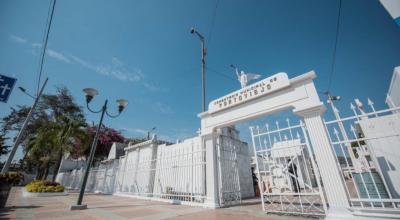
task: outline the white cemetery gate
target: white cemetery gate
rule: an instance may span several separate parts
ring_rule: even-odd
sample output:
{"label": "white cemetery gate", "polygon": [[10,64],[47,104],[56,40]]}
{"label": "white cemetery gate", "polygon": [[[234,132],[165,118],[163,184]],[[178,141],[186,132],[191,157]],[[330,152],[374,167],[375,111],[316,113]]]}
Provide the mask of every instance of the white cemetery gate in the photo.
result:
{"label": "white cemetery gate", "polygon": [[262,127],[250,127],[255,158],[256,166],[258,173],[259,185],[264,212],[312,215],[324,215],[326,210],[326,205],[318,171],[304,125],[301,121],[298,125],[291,125],[289,119],[287,119],[283,129],[277,121],[273,130],[268,124]]}
{"label": "white cemetery gate", "polygon": [[400,172],[397,170],[400,166],[400,158],[399,154],[400,146],[400,107],[376,111],[373,102],[368,99],[368,105],[371,110],[368,114],[363,104],[356,98],[354,106],[351,102],[350,108],[353,113],[351,117],[340,118],[338,109],[334,106],[332,106],[339,119],[325,122],[326,129],[330,139],[332,148],[336,155],[337,164],[340,168],[341,177],[345,185],[346,192],[351,206],[355,212],[363,213],[372,210],[388,214],[398,214],[390,217],[399,218],[400,208]]}
{"label": "white cemetery gate", "polygon": [[[317,75],[312,71],[289,80],[285,73],[280,73],[210,102],[208,111],[199,114],[201,121],[201,133],[202,141],[205,147],[207,164],[215,164],[215,166],[206,166],[207,202],[209,206],[220,207],[218,182],[219,176],[217,167],[218,144],[216,136],[217,129],[230,126],[240,122],[265,116],[275,113],[290,110],[301,117],[308,132],[309,144],[305,142],[306,138],[300,138],[301,142],[298,146],[297,157],[290,163],[285,165],[282,158],[282,163],[277,165],[283,168],[296,162],[299,170],[304,169],[301,174],[303,178],[302,183],[301,193],[309,193],[309,196],[301,195],[300,207],[298,213],[311,214],[324,214],[325,210],[323,195],[317,180],[318,172],[308,146],[313,146],[315,161],[320,171],[322,181],[326,189],[326,199],[329,204],[328,217],[347,216],[352,216],[348,210],[348,199],[336,161],[334,153],[331,149],[329,140],[321,116],[324,112],[325,108],[318,95],[312,80]],[[300,198],[296,198],[296,201],[291,200],[287,203],[297,205]],[[288,205],[286,211],[295,210],[292,206]],[[295,143],[299,141],[294,139],[289,141]],[[275,156],[279,153],[269,154]],[[311,181],[314,176],[315,182]],[[265,194],[263,198],[265,203]]]}

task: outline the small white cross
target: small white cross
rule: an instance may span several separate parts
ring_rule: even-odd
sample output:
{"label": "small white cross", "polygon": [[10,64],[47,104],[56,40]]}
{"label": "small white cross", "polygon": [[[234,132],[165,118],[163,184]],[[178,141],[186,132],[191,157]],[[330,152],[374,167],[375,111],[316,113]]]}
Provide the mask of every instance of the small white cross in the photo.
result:
{"label": "small white cross", "polygon": [[4,84],[6,85],[0,86],[0,88],[2,88],[1,96],[2,94],[2,96],[5,95],[6,91],[11,89],[12,88],[7,85],[9,84]]}

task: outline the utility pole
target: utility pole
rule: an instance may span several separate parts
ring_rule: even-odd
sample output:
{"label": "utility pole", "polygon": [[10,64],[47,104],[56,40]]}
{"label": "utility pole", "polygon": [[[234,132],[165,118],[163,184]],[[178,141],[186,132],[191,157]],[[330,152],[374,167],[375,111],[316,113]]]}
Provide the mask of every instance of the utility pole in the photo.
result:
{"label": "utility pole", "polygon": [[8,172],[9,167],[14,157],[22,138],[26,128],[30,120],[41,97],[44,89],[47,83],[48,79],[47,77],[39,92],[35,99],[35,101],[28,114],[17,136],[12,149],[8,156],[7,160],[2,169],[1,172],[3,174],[7,172]]}
{"label": "utility pole", "polygon": [[192,27],[190,31],[191,34],[196,34],[199,38],[201,42],[201,46],[202,70],[202,112],[205,112],[206,108],[205,97],[206,96],[205,91],[206,82],[205,75],[205,59],[206,53],[204,36],[198,32],[195,28]]}

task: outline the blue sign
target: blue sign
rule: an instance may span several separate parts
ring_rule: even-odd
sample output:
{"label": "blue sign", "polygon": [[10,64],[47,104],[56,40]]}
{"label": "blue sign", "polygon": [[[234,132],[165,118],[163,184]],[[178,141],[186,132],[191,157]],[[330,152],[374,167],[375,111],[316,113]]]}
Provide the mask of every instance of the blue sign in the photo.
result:
{"label": "blue sign", "polygon": [[17,79],[6,76],[0,74],[0,102],[7,102],[8,99],[15,84],[16,80]]}

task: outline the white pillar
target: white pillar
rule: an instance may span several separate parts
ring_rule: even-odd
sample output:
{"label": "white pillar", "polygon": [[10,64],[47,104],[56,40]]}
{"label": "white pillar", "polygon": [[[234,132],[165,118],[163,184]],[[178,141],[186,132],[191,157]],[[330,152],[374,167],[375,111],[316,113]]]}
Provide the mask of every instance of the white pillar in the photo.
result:
{"label": "white pillar", "polygon": [[148,192],[147,192],[149,196],[152,196],[154,191],[155,179],[155,175],[157,167],[158,145],[155,136],[153,136],[152,142],[149,147],[151,148],[151,163],[148,186]]}
{"label": "white pillar", "polygon": [[324,104],[313,108],[297,111],[294,112],[299,116],[303,117],[314,152],[324,187],[329,206],[327,215],[327,219],[352,219],[353,217],[348,209],[349,205],[345,189],[345,186],[341,176],[340,170],[336,162],[336,155],[332,148],[324,125],[321,116],[325,110]]}
{"label": "white pillar", "polygon": [[201,135],[202,146],[204,147],[206,156],[206,173],[205,177],[206,189],[206,195],[207,197],[204,205],[208,207],[217,208],[219,207],[218,180],[217,158],[216,151],[216,145],[215,147],[216,139],[214,133],[207,134]]}

